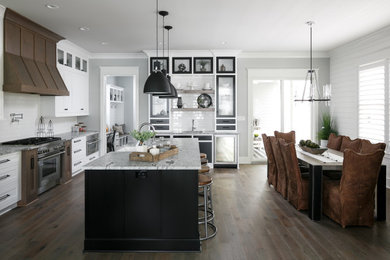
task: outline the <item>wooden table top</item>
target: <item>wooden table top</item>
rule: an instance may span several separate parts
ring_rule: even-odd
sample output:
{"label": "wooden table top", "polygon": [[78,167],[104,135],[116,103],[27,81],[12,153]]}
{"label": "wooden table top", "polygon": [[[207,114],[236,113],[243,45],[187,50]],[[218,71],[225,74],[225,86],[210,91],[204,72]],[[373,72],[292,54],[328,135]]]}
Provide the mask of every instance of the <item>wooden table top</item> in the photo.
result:
{"label": "wooden table top", "polygon": [[[342,159],[343,157],[343,153],[339,151],[331,149],[328,149],[324,154],[320,155],[312,155],[302,150],[297,146],[296,150],[298,159],[307,163],[314,166],[321,166],[324,168],[335,169],[337,170],[342,168],[343,163]],[[331,157],[326,157],[325,155],[329,155]],[[339,158],[339,160],[335,160],[334,158]]]}

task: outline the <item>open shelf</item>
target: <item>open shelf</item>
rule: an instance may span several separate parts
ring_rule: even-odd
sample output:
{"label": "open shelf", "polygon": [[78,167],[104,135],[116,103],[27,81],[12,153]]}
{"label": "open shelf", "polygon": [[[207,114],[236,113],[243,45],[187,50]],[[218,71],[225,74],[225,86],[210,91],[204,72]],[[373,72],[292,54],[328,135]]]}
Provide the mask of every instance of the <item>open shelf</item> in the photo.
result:
{"label": "open shelf", "polygon": [[177,90],[177,93],[180,94],[204,94],[202,93],[209,94],[215,94],[215,91],[213,90]]}
{"label": "open shelf", "polygon": [[171,108],[171,111],[186,112],[198,111],[207,112],[211,112],[215,111],[215,108]]}

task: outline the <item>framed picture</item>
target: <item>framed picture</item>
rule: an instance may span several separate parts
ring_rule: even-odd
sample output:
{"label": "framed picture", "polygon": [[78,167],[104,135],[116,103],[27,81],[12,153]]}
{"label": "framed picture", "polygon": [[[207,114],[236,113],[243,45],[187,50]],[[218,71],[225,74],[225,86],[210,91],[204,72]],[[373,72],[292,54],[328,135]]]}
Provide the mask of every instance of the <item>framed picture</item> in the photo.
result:
{"label": "framed picture", "polygon": [[153,70],[154,72],[154,63],[157,61],[159,61],[161,65],[160,64],[161,70],[165,69],[168,74],[169,72],[169,58],[167,57],[157,57],[159,58],[154,57],[150,57],[150,74]]}
{"label": "framed picture", "polygon": [[235,57],[217,57],[216,60],[217,69],[217,73],[235,73]]}
{"label": "framed picture", "polygon": [[172,60],[172,70],[174,74],[191,74],[192,72],[192,58],[190,57],[173,57]]}
{"label": "framed picture", "polygon": [[201,74],[208,74],[213,73],[213,57],[194,57],[194,73]]}

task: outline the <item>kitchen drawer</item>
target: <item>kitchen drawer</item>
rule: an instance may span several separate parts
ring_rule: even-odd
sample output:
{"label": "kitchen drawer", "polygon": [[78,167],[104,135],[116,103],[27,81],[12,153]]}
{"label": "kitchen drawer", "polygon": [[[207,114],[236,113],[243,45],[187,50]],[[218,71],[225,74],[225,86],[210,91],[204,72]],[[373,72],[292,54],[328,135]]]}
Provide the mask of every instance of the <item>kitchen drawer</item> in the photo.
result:
{"label": "kitchen drawer", "polygon": [[173,138],[192,138],[192,136],[190,135],[173,135]]}
{"label": "kitchen drawer", "polygon": [[17,202],[18,200],[18,195],[17,188],[10,189],[4,192],[0,191],[0,211],[9,206]]}
{"label": "kitchen drawer", "polygon": [[[18,171],[16,170],[10,170],[9,172],[1,173],[0,176],[0,192],[6,189],[12,188],[11,187],[11,186],[15,188],[17,187],[18,173]],[[13,185],[15,186],[12,186]]]}
{"label": "kitchen drawer", "polygon": [[156,131],[163,130],[169,130],[169,125],[154,125]]}
{"label": "kitchen drawer", "polygon": [[169,119],[150,119],[150,123],[153,124],[169,124]]}
{"label": "kitchen drawer", "polygon": [[82,168],[85,163],[85,159],[87,158],[81,158],[83,159],[73,160],[72,161],[72,173],[78,172],[78,171],[82,169]]}
{"label": "kitchen drawer", "polygon": [[194,138],[198,138],[199,141],[205,140],[209,140],[212,141],[212,135],[197,135],[195,136],[194,137]]}
{"label": "kitchen drawer", "polygon": [[220,124],[235,124],[236,122],[236,120],[234,119],[217,119],[217,122],[215,123]]}
{"label": "kitchen drawer", "polygon": [[216,126],[217,130],[227,130],[231,131],[234,130],[232,131],[236,130],[236,126],[234,125],[218,125]]}
{"label": "kitchen drawer", "polygon": [[14,153],[1,156],[0,157],[0,176],[4,173],[8,172],[11,170],[18,170],[20,166],[20,152],[16,153]]}
{"label": "kitchen drawer", "polygon": [[165,139],[170,139],[170,135],[156,135],[156,139],[161,138],[159,137],[163,137]]}
{"label": "kitchen drawer", "polygon": [[86,157],[86,147],[81,147],[74,149],[72,146],[72,161],[75,160],[82,159]]}
{"label": "kitchen drawer", "polygon": [[83,137],[72,139],[72,150],[76,150],[81,148],[85,150],[86,148],[86,140],[85,136]]}

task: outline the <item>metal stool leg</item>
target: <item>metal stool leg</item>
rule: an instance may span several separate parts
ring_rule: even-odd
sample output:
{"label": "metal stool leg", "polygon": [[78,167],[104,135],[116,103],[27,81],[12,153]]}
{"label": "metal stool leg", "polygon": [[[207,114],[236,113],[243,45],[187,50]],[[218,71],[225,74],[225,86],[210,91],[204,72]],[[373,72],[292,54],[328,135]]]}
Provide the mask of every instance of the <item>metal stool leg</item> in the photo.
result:
{"label": "metal stool leg", "polygon": [[207,186],[202,188],[204,189],[204,219],[205,231],[205,235],[206,239],[208,236],[208,232],[207,223],[208,223],[207,219],[208,213],[207,209],[208,199],[207,190]]}

